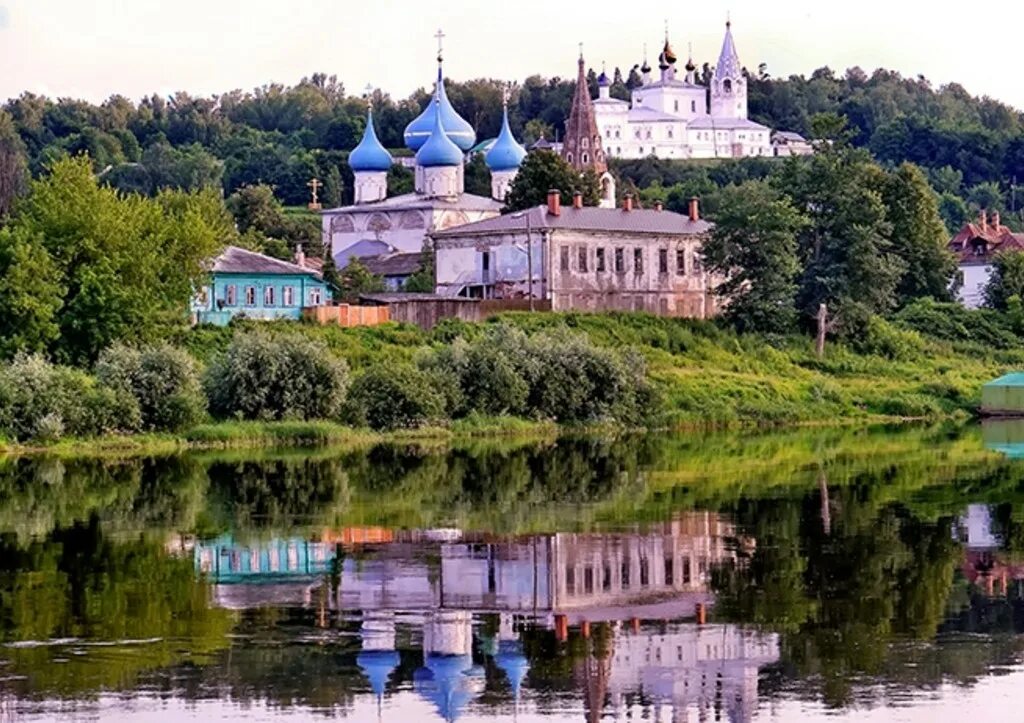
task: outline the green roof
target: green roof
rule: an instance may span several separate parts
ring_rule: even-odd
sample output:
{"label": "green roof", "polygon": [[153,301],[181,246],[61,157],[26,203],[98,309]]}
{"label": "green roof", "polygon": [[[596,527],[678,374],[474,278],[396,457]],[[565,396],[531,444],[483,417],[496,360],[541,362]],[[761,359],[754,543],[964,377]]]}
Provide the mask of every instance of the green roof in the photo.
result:
{"label": "green roof", "polygon": [[1024,387],[1024,372],[1011,372],[984,385],[985,387],[1000,386],[1019,386]]}

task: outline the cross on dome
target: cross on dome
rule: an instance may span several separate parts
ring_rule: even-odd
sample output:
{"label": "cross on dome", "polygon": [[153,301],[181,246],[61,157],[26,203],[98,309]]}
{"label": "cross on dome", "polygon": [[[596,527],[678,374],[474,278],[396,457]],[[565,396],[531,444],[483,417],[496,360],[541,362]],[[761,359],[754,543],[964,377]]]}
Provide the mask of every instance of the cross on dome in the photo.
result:
{"label": "cross on dome", "polygon": [[438,45],[437,61],[439,63],[443,62],[443,41],[446,36],[440,27],[434,37],[437,39]]}

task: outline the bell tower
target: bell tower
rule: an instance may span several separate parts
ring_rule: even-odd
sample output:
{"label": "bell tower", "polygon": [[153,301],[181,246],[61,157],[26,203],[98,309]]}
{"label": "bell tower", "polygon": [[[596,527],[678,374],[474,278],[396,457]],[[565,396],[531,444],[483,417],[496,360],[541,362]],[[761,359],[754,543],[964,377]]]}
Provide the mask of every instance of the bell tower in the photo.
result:
{"label": "bell tower", "polygon": [[590,96],[585,74],[585,62],[583,57],[581,43],[578,64],[578,78],[569,116],[566,125],[562,151],[562,157],[575,169],[580,172],[590,169],[601,175],[607,171],[607,163],[595,117],[593,103]]}
{"label": "bell tower", "polygon": [[731,32],[731,22],[727,20],[725,36],[719,59],[712,77],[710,93],[711,97],[710,111],[712,118],[731,119],[747,119],[747,82],[742,70]]}

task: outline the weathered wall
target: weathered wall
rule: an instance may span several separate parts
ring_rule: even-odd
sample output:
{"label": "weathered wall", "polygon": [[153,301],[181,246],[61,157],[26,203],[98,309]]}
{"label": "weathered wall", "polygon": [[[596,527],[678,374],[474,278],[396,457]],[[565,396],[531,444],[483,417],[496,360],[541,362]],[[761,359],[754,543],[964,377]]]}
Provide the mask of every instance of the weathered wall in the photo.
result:
{"label": "weathered wall", "polygon": [[[510,233],[482,238],[444,239],[437,242],[436,249],[436,280],[438,293],[446,295],[457,295],[463,287],[493,284],[500,298],[515,298],[528,296],[529,262],[527,255],[527,238],[525,233]],[[534,298],[543,298],[543,260],[542,237],[540,232],[533,232],[532,239]],[[488,268],[485,275],[484,252],[490,254]]]}

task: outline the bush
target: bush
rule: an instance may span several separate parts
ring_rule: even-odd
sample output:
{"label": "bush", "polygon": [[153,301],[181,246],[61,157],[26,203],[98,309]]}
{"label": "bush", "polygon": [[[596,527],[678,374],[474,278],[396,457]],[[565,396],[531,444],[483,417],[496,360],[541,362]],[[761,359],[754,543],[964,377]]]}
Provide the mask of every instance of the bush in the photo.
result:
{"label": "bush", "polygon": [[374,366],[364,371],[354,379],[346,406],[345,417],[352,425],[381,430],[421,427],[439,421],[444,417],[445,401],[443,396],[432,384],[431,375],[411,365],[399,363],[392,363]]}
{"label": "bush", "polygon": [[122,391],[97,384],[95,379],[80,371],[51,364],[39,356],[18,355],[11,363],[0,368],[0,434],[19,441],[32,440],[43,442],[57,441],[65,435],[88,436],[137,431],[142,423],[138,405],[132,396]]}
{"label": "bush", "polygon": [[939,303],[929,298],[914,301],[895,315],[894,321],[901,326],[916,331],[924,336],[951,342],[975,343],[998,349],[1010,349],[1020,345],[1020,340],[1016,334],[1010,316],[988,309],[968,309],[957,303]]}
{"label": "bush", "polygon": [[130,348],[123,345],[117,345],[102,352],[96,367],[97,379],[105,386],[122,391],[133,396],[140,408],[143,428],[156,431],[178,431],[198,424],[205,415],[206,404],[195,363],[187,353],[166,345],[141,349]]}
{"label": "bush", "polygon": [[348,383],[348,367],[343,361],[332,356],[324,344],[298,334],[272,336],[260,331],[238,335],[223,355],[212,363],[203,381],[211,411],[215,416],[259,420],[292,420],[333,419],[339,416],[344,402]]}
{"label": "bush", "polygon": [[896,361],[913,359],[920,355],[924,346],[923,341],[918,333],[898,328],[878,316],[870,316],[858,333],[851,335],[851,346],[857,351],[863,354],[871,354]]}

